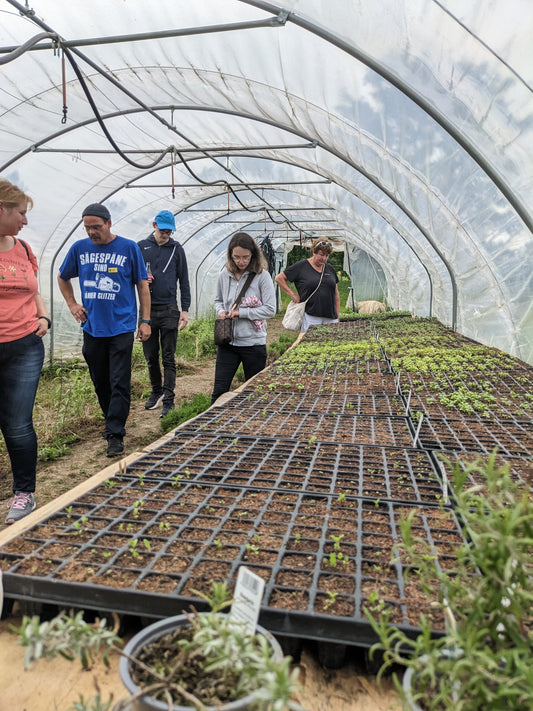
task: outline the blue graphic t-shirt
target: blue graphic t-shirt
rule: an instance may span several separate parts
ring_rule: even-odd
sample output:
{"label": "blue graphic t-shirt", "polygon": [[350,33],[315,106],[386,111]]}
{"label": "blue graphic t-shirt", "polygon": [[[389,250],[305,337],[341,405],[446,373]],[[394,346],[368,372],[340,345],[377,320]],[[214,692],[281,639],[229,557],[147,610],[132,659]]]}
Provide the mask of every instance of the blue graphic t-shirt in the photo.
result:
{"label": "blue graphic t-shirt", "polygon": [[147,277],[147,273],[140,249],[135,242],[117,235],[108,245],[96,245],[88,238],[78,241],[70,248],[60,269],[60,277],[66,280],[78,277],[81,291],[82,302],[88,313],[83,329],[94,337],[107,337],[135,331],[137,326],[136,284]]}

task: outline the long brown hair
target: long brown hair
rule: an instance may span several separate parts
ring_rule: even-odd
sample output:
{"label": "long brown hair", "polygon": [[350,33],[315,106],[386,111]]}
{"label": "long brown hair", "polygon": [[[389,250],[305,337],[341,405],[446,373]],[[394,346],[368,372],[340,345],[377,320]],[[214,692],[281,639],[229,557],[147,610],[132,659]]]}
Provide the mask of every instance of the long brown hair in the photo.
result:
{"label": "long brown hair", "polygon": [[232,257],[232,252],[235,247],[239,247],[251,251],[251,260],[246,270],[258,274],[267,268],[267,263],[262,251],[251,236],[247,233],[243,232],[237,232],[230,240],[228,245],[226,267],[230,273],[235,274],[238,270],[236,265]]}

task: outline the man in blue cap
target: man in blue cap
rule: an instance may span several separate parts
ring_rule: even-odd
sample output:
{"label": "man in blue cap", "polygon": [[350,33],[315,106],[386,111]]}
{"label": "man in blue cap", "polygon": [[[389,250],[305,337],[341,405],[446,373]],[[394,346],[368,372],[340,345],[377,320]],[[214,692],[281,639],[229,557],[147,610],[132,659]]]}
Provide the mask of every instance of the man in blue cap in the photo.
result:
{"label": "man in blue cap", "polygon": [[[163,402],[161,418],[174,408],[174,394],[176,375],[176,365],[175,356],[178,330],[184,329],[188,322],[188,311],[191,300],[186,256],[182,246],[171,237],[176,228],[173,214],[167,210],[162,210],[154,218],[152,235],[138,243],[147,268],[151,297],[151,337],[143,343],[143,350],[147,363],[151,386],[151,393],[144,407],[149,410],[155,409]],[[178,306],[177,292],[178,282],[180,294],[181,310]],[[161,372],[159,357],[160,351],[163,368],[163,379]]]}

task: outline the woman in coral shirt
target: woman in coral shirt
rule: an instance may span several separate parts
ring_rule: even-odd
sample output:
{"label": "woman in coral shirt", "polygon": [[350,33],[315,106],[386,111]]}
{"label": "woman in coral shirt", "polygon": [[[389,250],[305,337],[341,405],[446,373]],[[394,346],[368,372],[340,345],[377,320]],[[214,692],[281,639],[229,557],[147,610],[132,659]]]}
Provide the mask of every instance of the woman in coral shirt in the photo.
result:
{"label": "woman in coral shirt", "polygon": [[36,506],[34,496],[36,480],[37,439],[33,423],[33,410],[37,388],[44,359],[44,346],[42,339],[51,325],[47,309],[39,292],[36,275],[38,270],[37,261],[30,247],[15,237],[27,222],[26,211],[34,202],[17,187],[6,180],[0,179],[0,428],[4,437],[12,468],[14,496],[5,523],[13,523],[30,513]]}

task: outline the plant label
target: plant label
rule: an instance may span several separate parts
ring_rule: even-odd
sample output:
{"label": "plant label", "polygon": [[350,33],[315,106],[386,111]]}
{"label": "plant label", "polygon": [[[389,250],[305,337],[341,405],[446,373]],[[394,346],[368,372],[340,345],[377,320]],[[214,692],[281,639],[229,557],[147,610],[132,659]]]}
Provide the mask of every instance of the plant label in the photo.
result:
{"label": "plant label", "polygon": [[234,596],[234,602],[229,613],[232,620],[241,624],[245,624],[248,632],[251,635],[255,634],[264,587],[264,580],[244,566],[240,566],[238,572]]}

